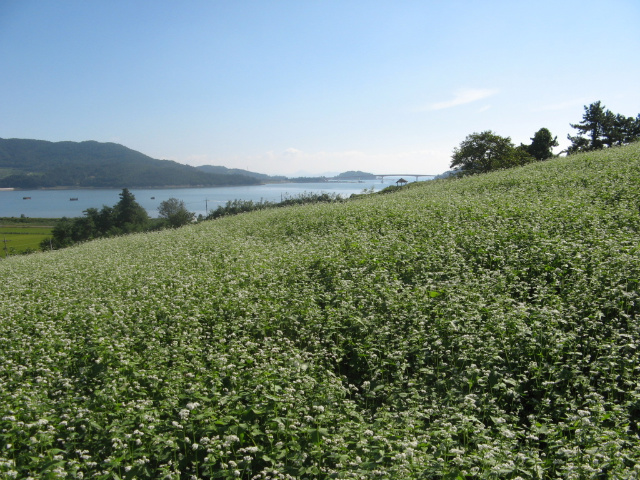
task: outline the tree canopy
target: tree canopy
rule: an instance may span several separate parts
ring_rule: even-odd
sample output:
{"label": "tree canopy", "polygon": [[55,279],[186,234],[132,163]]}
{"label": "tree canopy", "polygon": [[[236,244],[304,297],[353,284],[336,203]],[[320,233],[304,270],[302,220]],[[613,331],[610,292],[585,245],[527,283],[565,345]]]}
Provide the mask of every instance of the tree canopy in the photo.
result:
{"label": "tree canopy", "polygon": [[640,138],[640,114],[635,118],[613,113],[604,106],[600,100],[584,107],[585,111],[581,122],[574,124],[570,124],[572,128],[578,130],[578,134],[574,136],[570,135],[566,136],[573,143],[568,149],[569,154],[584,151],[598,150],[603,148],[627,144]]}
{"label": "tree canopy", "polygon": [[516,147],[509,137],[502,137],[489,130],[479,133],[474,133],[470,135],[454,150],[450,167],[464,174],[486,173],[490,171],[529,163],[533,158],[524,148]]}
{"label": "tree canopy", "polygon": [[[547,128],[541,128],[532,136],[530,145],[521,144],[516,148],[509,137],[502,137],[489,130],[468,135],[464,141],[454,149],[450,166],[456,174],[468,174],[485,173],[493,170],[523,165],[535,160],[544,160],[554,157],[553,148],[559,146],[557,139]],[[606,108],[600,100],[585,106],[582,121],[570,126],[579,131],[576,136],[568,135],[571,145],[567,150],[568,154],[584,151],[596,150],[608,147],[623,145],[640,140],[640,113],[635,117],[629,117],[619,114],[615,114]]]}
{"label": "tree canopy", "polygon": [[62,248],[80,242],[108,236],[144,231],[154,227],[145,209],[135,200],[135,196],[125,187],[119,195],[121,200],[112,207],[104,205],[100,210],[96,208],[89,208],[84,211],[85,216],[72,219],[64,218],[57,223],[52,232],[52,244],[47,240],[41,244],[41,248],[48,249],[52,246],[56,248]]}
{"label": "tree canopy", "polygon": [[553,157],[553,147],[558,147],[557,135],[555,138],[547,128],[542,128],[537,131],[531,139],[532,143],[528,146],[525,147],[528,153],[536,159],[539,160],[545,160]]}
{"label": "tree canopy", "polygon": [[161,202],[158,208],[159,216],[167,221],[170,226],[176,228],[190,223],[195,219],[195,214],[187,210],[184,201],[173,198],[169,198],[169,199]]}
{"label": "tree canopy", "polygon": [[120,194],[120,201],[114,206],[114,213],[118,227],[122,229],[125,233],[142,230],[149,219],[148,215],[145,209],[135,201],[135,196],[125,187]]}

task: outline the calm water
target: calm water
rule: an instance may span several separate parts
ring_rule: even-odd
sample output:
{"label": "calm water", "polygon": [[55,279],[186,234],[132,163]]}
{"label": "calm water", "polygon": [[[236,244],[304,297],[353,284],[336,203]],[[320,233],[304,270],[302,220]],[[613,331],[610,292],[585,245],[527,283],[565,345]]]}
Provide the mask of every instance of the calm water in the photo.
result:
{"label": "calm water", "polygon": [[[375,188],[376,192],[389,185],[395,184],[396,178],[385,178],[384,183],[379,180],[370,180],[363,183],[335,183],[275,184],[239,187],[159,189],[129,189],[135,196],[137,202],[145,208],[151,217],[157,217],[159,203],[172,197],[184,201],[189,211],[204,215],[233,199],[258,201],[263,200],[277,202],[288,196],[294,196],[305,192],[314,193],[335,193],[347,197],[354,193],[360,193],[365,189]],[[36,190],[0,191],[0,217],[38,217],[45,218],[76,217],[83,216],[83,211],[89,208],[100,208],[104,205],[113,206],[120,200],[119,195],[122,189],[101,189],[87,190]],[[78,198],[72,202],[70,198]]]}

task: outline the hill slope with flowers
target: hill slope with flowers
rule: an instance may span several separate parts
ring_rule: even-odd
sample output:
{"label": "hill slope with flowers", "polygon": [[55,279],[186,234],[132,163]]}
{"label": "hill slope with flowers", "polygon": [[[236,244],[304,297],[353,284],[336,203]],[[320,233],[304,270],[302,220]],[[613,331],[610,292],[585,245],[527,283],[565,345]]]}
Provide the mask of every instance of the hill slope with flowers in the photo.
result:
{"label": "hill slope with flowers", "polygon": [[0,478],[245,478],[628,478],[640,475],[640,305],[640,143],[625,147],[576,155],[476,177],[420,183],[393,194],[369,196],[341,204],[321,204],[260,211],[173,230],[95,241],[60,251],[2,260],[3,290],[0,311]]}

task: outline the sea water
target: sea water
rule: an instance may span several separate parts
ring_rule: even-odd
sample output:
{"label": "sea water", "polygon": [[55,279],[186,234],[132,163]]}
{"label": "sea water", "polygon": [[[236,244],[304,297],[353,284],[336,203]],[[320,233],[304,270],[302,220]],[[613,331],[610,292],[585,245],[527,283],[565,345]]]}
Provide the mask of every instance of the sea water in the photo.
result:
{"label": "sea water", "polygon": [[[361,182],[286,183],[246,186],[194,188],[130,189],[138,203],[147,210],[148,214],[154,218],[158,216],[158,208],[161,202],[170,198],[182,200],[189,211],[206,216],[210,212],[232,200],[279,202],[287,198],[307,193],[332,193],[347,198],[352,194],[362,193],[364,189],[378,191],[390,185],[395,185],[397,179],[385,177],[384,181],[379,180],[368,180]],[[103,205],[112,206],[118,203],[122,189],[74,189],[54,190],[41,189],[37,190],[0,190],[0,217],[15,217],[46,218],[77,217],[83,216],[83,211],[89,208],[101,209]]]}

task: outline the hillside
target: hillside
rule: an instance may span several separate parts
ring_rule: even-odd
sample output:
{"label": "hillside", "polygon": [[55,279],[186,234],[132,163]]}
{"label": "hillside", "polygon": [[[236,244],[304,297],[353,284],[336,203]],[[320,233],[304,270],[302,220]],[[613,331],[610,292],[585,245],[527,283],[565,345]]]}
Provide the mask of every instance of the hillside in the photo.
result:
{"label": "hillside", "polygon": [[354,180],[358,180],[375,179],[378,177],[375,175],[367,172],[359,171],[349,171],[338,174],[335,178],[337,179]]}
{"label": "hillside", "polygon": [[260,183],[258,179],[236,174],[216,174],[203,172],[193,167],[166,160],[157,160],[118,144],[91,141],[81,142],[53,142],[23,139],[0,139],[0,187],[28,188],[77,187],[108,187],[113,188],[191,186],[251,185]]}
{"label": "hillside", "polygon": [[247,213],[174,230],[95,241],[58,251],[0,261],[4,293],[0,308],[0,473],[4,478],[52,478],[66,474],[74,478],[411,479],[438,478],[637,478],[640,470],[640,143],[630,146],[576,155],[475,177],[415,183],[393,194],[373,195],[340,204],[317,204]]}
{"label": "hillside", "polygon": [[228,174],[249,176],[250,177],[254,177],[262,181],[277,181],[286,180],[286,176],[272,176],[265,174],[257,173],[242,169],[232,169],[222,166],[206,165],[194,167],[200,170],[207,173],[222,174],[228,175]]}

